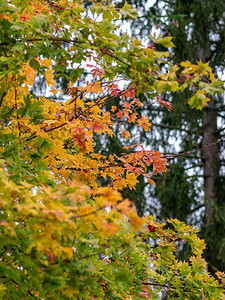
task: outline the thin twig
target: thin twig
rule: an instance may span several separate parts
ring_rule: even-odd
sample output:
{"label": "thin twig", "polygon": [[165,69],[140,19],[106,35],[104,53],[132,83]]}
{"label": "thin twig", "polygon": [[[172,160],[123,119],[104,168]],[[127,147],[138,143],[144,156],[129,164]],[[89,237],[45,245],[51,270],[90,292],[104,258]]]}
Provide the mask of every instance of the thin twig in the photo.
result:
{"label": "thin twig", "polygon": [[[98,208],[93,211],[82,215],[78,215],[73,217],[71,217],[71,219],[75,219],[82,218],[88,216],[92,214],[94,214],[99,211],[104,209],[108,206],[107,205],[103,205],[105,206],[102,206]],[[125,201],[125,199],[121,200],[116,203],[116,205],[121,203]]]}
{"label": "thin twig", "polygon": [[128,63],[119,58],[113,53],[112,54],[109,50],[105,49],[100,49],[102,53],[110,56],[114,58],[124,64],[130,67],[131,69],[132,66]]}
{"label": "thin twig", "polygon": [[79,260],[85,259],[93,256],[102,254],[104,252],[102,251],[100,252],[94,253],[86,256],[80,257]]}
{"label": "thin twig", "polygon": [[78,215],[71,218],[71,219],[75,219],[82,218],[88,216],[92,214],[96,214],[95,213],[106,208],[106,206],[102,206],[104,207],[100,207],[91,212],[81,215]]}
{"label": "thin twig", "polygon": [[161,157],[165,158],[172,158],[181,156],[185,156],[191,154],[201,151],[213,146],[217,145],[217,144],[225,139],[225,137],[224,137],[220,139],[215,142],[208,145],[205,145],[205,146],[198,149],[186,152],[172,155],[167,155]]}
{"label": "thin twig", "polygon": [[11,113],[14,109],[14,107],[7,112],[7,113],[0,115],[0,117],[4,117]]}
{"label": "thin twig", "polygon": [[7,93],[4,91],[0,99],[0,107],[1,107],[3,100]]}
{"label": "thin twig", "polygon": [[[181,286],[177,287],[171,285],[167,285],[158,283],[148,282],[142,282],[143,285],[157,286],[171,289],[176,289],[180,288],[181,289],[185,288],[185,286]],[[214,288],[221,289],[225,289],[225,288],[224,284],[223,286],[217,286]]]}
{"label": "thin twig", "polygon": [[4,249],[0,255],[0,257],[1,259],[7,250],[4,246]]}
{"label": "thin twig", "polygon": [[[54,38],[50,37],[46,37],[48,40],[53,41],[59,41],[67,43],[69,43],[78,44],[76,43],[82,44],[86,43],[84,40],[84,42],[76,40],[73,40],[61,38],[53,37]],[[27,38],[29,39],[19,40],[17,41],[22,42],[26,41],[29,42],[41,41],[45,40],[42,38]]]}
{"label": "thin twig", "polygon": [[107,295],[105,293],[106,298],[110,299],[111,300],[113,299],[111,298]]}
{"label": "thin twig", "polygon": [[[149,282],[142,282],[143,285],[157,286],[161,287],[166,288],[176,289],[176,287],[174,286],[157,283]],[[184,287],[180,287],[178,288],[182,288]]]}

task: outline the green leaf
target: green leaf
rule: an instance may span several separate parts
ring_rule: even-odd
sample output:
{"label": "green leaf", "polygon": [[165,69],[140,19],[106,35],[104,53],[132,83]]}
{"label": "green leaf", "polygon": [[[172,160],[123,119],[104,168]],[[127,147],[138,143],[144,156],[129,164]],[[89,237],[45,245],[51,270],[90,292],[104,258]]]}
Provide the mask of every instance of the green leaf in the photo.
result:
{"label": "green leaf", "polygon": [[136,9],[132,8],[132,6],[126,2],[125,3],[123,7],[123,8],[120,9],[120,12],[126,19],[127,17],[131,18],[135,18],[139,15],[138,14]]}
{"label": "green leaf", "polygon": [[206,106],[207,102],[211,101],[210,100],[204,93],[205,92],[198,91],[196,94],[189,99],[188,104],[193,108],[197,109],[202,110],[203,107]]}
{"label": "green leaf", "polygon": [[160,40],[157,40],[156,43],[160,44],[167,48],[171,47],[175,47],[174,43],[171,41],[173,37],[166,37]]}

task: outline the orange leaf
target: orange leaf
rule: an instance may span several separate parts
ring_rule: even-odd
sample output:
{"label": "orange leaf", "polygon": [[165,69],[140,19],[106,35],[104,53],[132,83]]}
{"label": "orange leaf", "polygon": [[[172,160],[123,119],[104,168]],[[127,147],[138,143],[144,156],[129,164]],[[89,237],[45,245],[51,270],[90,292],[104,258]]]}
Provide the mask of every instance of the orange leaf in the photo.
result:
{"label": "orange leaf", "polygon": [[114,114],[115,110],[117,110],[117,106],[112,106],[111,110]]}
{"label": "orange leaf", "polygon": [[116,113],[117,117],[118,118],[122,119],[123,117],[123,115],[120,109],[119,112]]}
{"label": "orange leaf", "polygon": [[138,216],[136,212],[132,209],[128,214],[129,220],[130,218],[130,223],[131,229],[137,231],[141,231],[144,222],[143,219]]}
{"label": "orange leaf", "polygon": [[147,118],[148,117],[142,116],[138,121],[139,126],[144,127],[142,128],[146,131],[148,131],[150,126],[151,126],[151,124]]}
{"label": "orange leaf", "polygon": [[127,173],[126,177],[128,185],[132,188],[135,187],[135,186],[138,182],[137,178],[134,173]]}
{"label": "orange leaf", "polygon": [[124,138],[129,139],[130,135],[130,132],[129,132],[125,130],[123,130],[122,137],[126,137]]}

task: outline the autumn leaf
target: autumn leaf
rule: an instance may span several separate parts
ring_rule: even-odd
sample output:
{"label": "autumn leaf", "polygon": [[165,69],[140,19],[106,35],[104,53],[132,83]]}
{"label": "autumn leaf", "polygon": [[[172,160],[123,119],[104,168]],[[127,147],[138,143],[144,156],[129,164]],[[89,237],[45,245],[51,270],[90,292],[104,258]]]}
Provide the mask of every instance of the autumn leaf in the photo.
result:
{"label": "autumn leaf", "polygon": [[98,132],[104,132],[105,128],[104,123],[103,125],[101,120],[97,120],[93,122],[90,128],[92,130]]}
{"label": "autumn leaf", "polygon": [[172,110],[172,107],[170,102],[168,101],[164,101],[163,102],[162,97],[157,97],[158,102],[159,100],[160,106],[165,106],[166,107],[168,111]]}
{"label": "autumn leaf", "polygon": [[151,126],[151,124],[147,118],[148,117],[142,116],[138,121],[139,126],[144,127],[142,128],[146,131],[148,131],[150,126]]}
{"label": "autumn leaf", "polygon": [[126,137],[124,138],[129,139],[130,135],[130,132],[129,132],[125,130],[123,130],[122,137]]}
{"label": "autumn leaf", "polygon": [[117,110],[117,106],[112,106],[111,110],[114,114],[115,110]]}
{"label": "autumn leaf", "polygon": [[119,112],[116,113],[117,117],[118,118],[122,120],[123,116],[122,112],[121,111],[120,109]]}
{"label": "autumn leaf", "polygon": [[137,231],[141,231],[142,228],[144,223],[142,218],[139,217],[133,209],[129,211],[128,215],[130,222],[131,229]]}
{"label": "autumn leaf", "polygon": [[131,173],[127,173],[126,175],[126,179],[129,187],[132,188],[134,188],[138,181],[136,176],[134,175],[136,174]]}

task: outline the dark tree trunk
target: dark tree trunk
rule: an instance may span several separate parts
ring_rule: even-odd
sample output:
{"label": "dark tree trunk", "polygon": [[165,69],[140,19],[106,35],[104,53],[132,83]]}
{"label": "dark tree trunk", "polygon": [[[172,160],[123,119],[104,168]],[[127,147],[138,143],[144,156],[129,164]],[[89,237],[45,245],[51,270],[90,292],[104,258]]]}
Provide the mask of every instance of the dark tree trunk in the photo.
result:
{"label": "dark tree trunk", "polygon": [[[206,229],[212,222],[212,218],[214,211],[214,206],[216,199],[216,183],[218,179],[219,175],[220,168],[219,145],[217,144],[202,151],[202,158],[204,177],[205,206],[205,219]],[[208,145],[213,143],[218,140],[217,117],[217,111],[215,105],[215,101],[211,96],[208,105],[208,107],[204,109],[203,116],[203,131],[202,146]]]}
{"label": "dark tree trunk", "polygon": [[[213,223],[212,219],[214,211],[214,206],[216,199],[216,183],[218,179],[219,175],[220,168],[219,145],[217,144],[202,151],[202,159],[204,178],[205,207],[205,220],[206,232],[208,227]],[[208,145],[214,143],[218,138],[218,133],[217,122],[218,116],[214,98],[210,95],[208,95],[210,100],[207,107],[203,109],[202,130],[202,146]],[[207,18],[202,16],[202,20],[198,18],[196,20],[195,28],[197,40],[196,50],[196,59],[206,63],[212,55],[210,47],[210,32],[208,26],[209,26]]]}
{"label": "dark tree trunk", "polygon": [[[221,237],[217,236],[217,231],[220,227],[220,222],[216,221],[215,213],[216,207],[218,207],[217,191],[220,172],[220,156],[219,143],[202,151],[202,162],[204,178],[204,188],[205,210],[205,219],[203,233],[204,231],[204,238],[207,244],[207,248],[205,253],[207,261],[209,262],[208,268],[211,273],[219,270],[223,270],[224,264],[218,255],[221,242]],[[218,110],[216,106],[215,100],[212,96],[208,95],[210,100],[207,107],[203,109],[202,122],[202,146],[209,145],[217,141],[219,137],[217,124],[218,116]],[[197,59],[207,63],[211,54],[209,40],[209,31],[206,30],[201,32],[202,36],[198,41],[197,50]],[[205,40],[205,44],[201,42]],[[207,24],[205,24],[206,29]]]}

